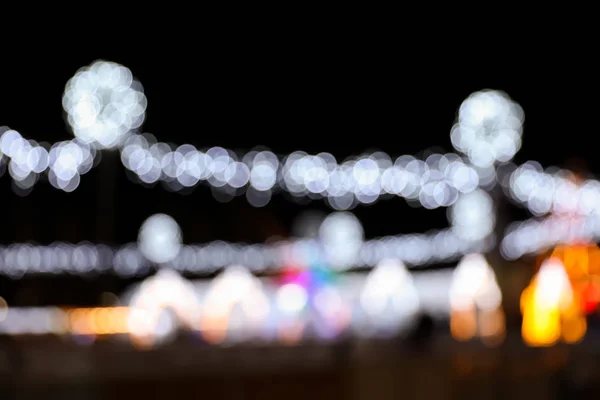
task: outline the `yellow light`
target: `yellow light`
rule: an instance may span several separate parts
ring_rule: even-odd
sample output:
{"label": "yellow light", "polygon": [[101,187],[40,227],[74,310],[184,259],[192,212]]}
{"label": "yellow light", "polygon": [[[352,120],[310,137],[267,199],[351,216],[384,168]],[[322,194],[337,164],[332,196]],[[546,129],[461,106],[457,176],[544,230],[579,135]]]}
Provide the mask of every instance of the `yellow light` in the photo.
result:
{"label": "yellow light", "polygon": [[86,310],[86,324],[88,331],[92,334],[96,335],[101,334],[99,331],[99,327],[97,323],[97,318],[99,310],[98,308],[91,308]]}
{"label": "yellow light", "polygon": [[128,307],[119,307],[114,310],[113,315],[111,321],[112,325],[112,329],[115,333],[120,334],[125,334],[129,332],[128,325],[129,311],[130,311]]}
{"label": "yellow light", "polygon": [[558,309],[542,308],[538,307],[534,304],[526,306],[526,311],[523,316],[522,334],[524,342],[531,346],[549,346],[555,344],[560,337],[561,332],[560,319],[560,313]]}
{"label": "yellow light", "polygon": [[567,319],[563,323],[562,338],[564,342],[572,344],[578,342],[582,340],[586,332],[587,326],[587,320],[583,317]]}
{"label": "yellow light", "polygon": [[575,343],[584,337],[587,327],[584,315],[581,311],[577,294],[573,290],[562,262],[555,258],[551,258],[544,263],[530,285],[523,292],[521,298],[521,311],[523,316],[522,331],[522,336],[525,343],[531,346],[551,346],[561,339],[567,343]]}
{"label": "yellow light", "polygon": [[88,322],[88,316],[89,310],[84,308],[80,308],[78,309],[74,309],[69,312],[71,332],[75,334],[84,335],[89,335],[93,333],[90,329]]}
{"label": "yellow light", "polygon": [[113,316],[114,311],[110,308],[100,308],[96,314],[96,319],[95,323],[97,328],[98,334],[112,334],[116,333],[113,328],[111,319]]}
{"label": "yellow light", "polygon": [[67,313],[70,331],[75,334],[90,335],[104,335],[125,334],[129,333],[128,321],[129,307],[100,307],[96,308],[77,308],[68,310]]}

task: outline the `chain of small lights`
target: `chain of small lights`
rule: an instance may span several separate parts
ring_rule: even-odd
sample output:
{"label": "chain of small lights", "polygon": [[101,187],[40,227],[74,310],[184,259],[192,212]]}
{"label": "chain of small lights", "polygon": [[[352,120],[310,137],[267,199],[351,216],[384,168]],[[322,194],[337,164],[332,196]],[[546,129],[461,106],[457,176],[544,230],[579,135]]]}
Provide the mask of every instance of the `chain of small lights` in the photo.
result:
{"label": "chain of small lights", "polygon": [[90,171],[101,159],[101,153],[97,151],[95,147],[86,144],[78,139],[58,142],[52,145],[24,139],[17,131],[11,130],[6,127],[0,127],[0,176],[7,169],[13,180],[14,188],[18,194],[28,194],[42,177],[46,177],[52,186],[66,192],[73,192],[79,185],[81,176]]}
{"label": "chain of small lights", "polygon": [[202,245],[183,245],[181,228],[174,219],[164,214],[157,214],[150,217],[140,227],[138,242],[116,248],[88,243],[73,244],[57,243],[47,246],[19,243],[0,248],[0,273],[17,279],[27,274],[57,274],[61,273],[82,274],[114,273],[123,277],[147,275],[153,267],[166,268],[198,275],[208,275],[223,267],[233,264],[245,265],[256,273],[276,272],[291,265],[307,266],[324,263],[335,270],[344,271],[354,268],[369,268],[384,259],[397,259],[413,267],[442,262],[449,262],[469,252],[480,252],[490,248],[495,242],[493,231],[495,224],[492,198],[484,191],[479,190],[463,196],[449,209],[450,228],[423,234],[408,234],[386,237],[365,241],[363,227],[354,214],[347,212],[333,212],[323,219],[307,220],[301,215],[296,225],[312,225],[306,231],[319,234],[304,234],[300,239],[253,245],[235,244],[218,241]]}
{"label": "chain of small lights", "polygon": [[507,233],[503,239],[500,247],[501,253],[507,260],[514,260],[528,254],[534,254],[551,248],[562,243],[585,242],[595,241],[600,239],[600,218],[595,216],[580,218],[567,217],[559,215],[555,215],[539,220],[530,220],[511,224],[507,230]]}
{"label": "chain of small lights", "polygon": [[530,161],[505,174],[508,163],[520,148],[524,116],[522,108],[502,92],[484,91],[473,93],[460,106],[456,123],[449,134],[454,148],[462,154],[431,154],[423,159],[405,155],[394,159],[382,152],[353,157],[339,163],[329,152],[311,155],[300,151],[281,156],[264,149],[252,151],[240,156],[229,150],[218,147],[200,150],[188,144],[177,147],[158,141],[153,135],[137,133],[144,121],[147,102],[142,86],[127,67],[111,62],[98,61],[78,71],[65,87],[62,103],[76,139],[50,144],[27,140],[18,132],[7,128],[0,128],[0,175],[6,166],[17,190],[27,193],[43,175],[55,187],[70,193],[77,188],[83,175],[100,162],[103,149],[119,149],[122,163],[138,182],[149,185],[161,182],[172,190],[183,190],[204,182],[213,188],[213,194],[221,200],[244,194],[252,205],[259,207],[267,204],[274,192],[284,191],[296,197],[324,198],[334,210],[348,210],[359,204],[369,204],[385,197],[399,196],[430,209],[453,206],[461,197],[482,189],[488,189],[500,181],[511,200],[526,206],[536,217],[552,212],[576,212],[582,215],[596,215],[600,209],[600,181],[589,180],[579,186],[574,183],[570,172],[550,169],[544,172],[539,164]]}
{"label": "chain of small lights", "polygon": [[159,143],[151,134],[128,138],[121,151],[121,158],[124,166],[135,175],[135,179],[144,184],[153,184],[160,181],[175,191],[196,186],[200,182],[205,182],[218,192],[220,198],[231,198],[244,194],[252,205],[262,206],[268,203],[273,193],[283,190],[295,197],[324,198],[334,210],[348,210],[359,204],[370,204],[385,196],[400,196],[430,209],[451,206],[461,193],[469,193],[480,186],[480,178],[477,170],[456,154],[431,154],[424,161],[411,156],[402,156],[394,160],[388,155],[381,152],[361,156],[338,163],[332,154],[324,153],[310,155],[300,151],[284,156],[278,156],[267,150],[251,151],[240,158],[233,152],[217,147],[202,152],[189,144],[173,149],[165,143]]}
{"label": "chain of small lights", "polygon": [[[121,277],[145,276],[155,268],[154,264],[146,258],[135,243],[128,244],[118,248],[88,243],[73,244],[57,242],[47,246],[19,243],[0,248],[0,274],[18,279],[26,275],[66,274],[81,275],[111,273]],[[282,242],[270,244],[243,245],[217,241],[202,245],[184,245],[174,259],[159,266],[196,275],[209,275],[229,265],[236,264],[247,265],[255,274],[277,272],[289,265],[306,265],[316,255],[323,251],[321,243],[313,240],[302,240],[294,242]],[[465,241],[449,229],[430,234],[411,234],[387,237],[364,242],[353,257],[350,268],[371,267],[381,260],[388,258],[396,258],[416,267],[434,263],[454,261],[463,255],[471,252],[484,251],[490,248],[490,241]]]}
{"label": "chain of small lights", "polygon": [[495,180],[494,163],[509,161],[520,148],[523,114],[521,108],[501,92],[489,91],[473,93],[460,107],[458,119],[450,135],[454,147],[465,155],[467,159],[457,154],[431,154],[423,160],[410,156],[402,156],[394,159],[382,152],[350,158],[340,163],[329,153],[311,155],[299,151],[280,157],[268,151],[255,151],[239,156],[229,150],[217,147],[203,151],[187,144],[174,148],[158,141],[151,135],[140,135],[136,133],[144,121],[147,102],[142,86],[127,68],[115,63],[99,61],[79,71],[67,84],[63,98],[63,106],[76,139],[51,145],[24,139],[17,131],[4,128],[0,132],[0,163],[4,160],[17,190],[27,193],[45,172],[53,187],[69,192],[76,189],[82,176],[98,163],[102,149],[120,148],[123,165],[135,175],[136,180],[147,185],[161,181],[173,190],[188,188],[205,181],[215,190],[216,196],[222,199],[244,194],[252,205],[261,206],[267,204],[275,190],[283,190],[297,197],[325,198],[332,208],[339,210],[351,209],[359,203],[371,204],[383,196],[401,196],[430,209],[451,206],[461,193],[469,193],[477,188],[492,185]]}
{"label": "chain of small lights", "polygon": [[504,186],[510,198],[523,205],[536,216],[541,216],[551,213],[568,213],[582,215],[596,216],[600,215],[600,184],[599,180],[588,179],[578,184],[575,174],[570,171],[551,168],[545,171],[537,162],[528,162],[518,167],[510,176],[508,184]]}

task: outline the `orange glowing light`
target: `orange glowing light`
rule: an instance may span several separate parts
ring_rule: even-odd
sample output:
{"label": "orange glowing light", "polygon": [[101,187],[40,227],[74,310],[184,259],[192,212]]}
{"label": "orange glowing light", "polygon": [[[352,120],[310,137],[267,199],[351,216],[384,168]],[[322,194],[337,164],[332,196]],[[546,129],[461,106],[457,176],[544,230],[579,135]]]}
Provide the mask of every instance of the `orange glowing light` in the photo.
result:
{"label": "orange glowing light", "polygon": [[79,308],[68,310],[67,313],[69,321],[70,331],[75,334],[84,335],[106,335],[125,334],[129,333],[127,321],[129,311],[129,307],[100,307],[96,308]]}
{"label": "orange glowing light", "polygon": [[475,337],[477,332],[477,328],[476,311],[474,307],[469,310],[462,310],[458,311],[454,310],[451,312],[450,327],[451,334],[457,341],[467,341]]}
{"label": "orange glowing light", "polygon": [[597,308],[600,301],[600,249],[596,244],[578,243],[580,244],[561,245],[556,247],[550,256],[560,260],[563,264],[571,282],[573,289],[580,301],[580,309],[588,314],[594,312]]}
{"label": "orange glowing light", "polygon": [[523,292],[521,298],[521,311],[523,316],[522,331],[522,336],[525,343],[531,346],[550,346],[561,340],[567,343],[574,343],[579,341],[584,337],[587,327],[586,317],[581,308],[581,300],[578,293],[574,290],[565,267],[559,259],[553,258],[545,261],[531,283]]}

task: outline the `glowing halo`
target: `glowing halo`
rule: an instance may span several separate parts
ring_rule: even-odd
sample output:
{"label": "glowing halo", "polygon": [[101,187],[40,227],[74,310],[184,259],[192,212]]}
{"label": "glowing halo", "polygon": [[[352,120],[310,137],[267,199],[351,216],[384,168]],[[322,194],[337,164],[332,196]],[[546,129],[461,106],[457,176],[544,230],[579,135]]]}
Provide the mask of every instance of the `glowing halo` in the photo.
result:
{"label": "glowing halo", "polygon": [[81,69],[68,81],[63,94],[63,107],[68,116],[68,121],[72,128],[74,135],[83,142],[105,149],[114,148],[133,130],[140,127],[144,121],[147,102],[141,84],[133,78],[131,71],[127,68],[117,63],[102,61],[97,61],[89,66]]}
{"label": "glowing halo", "polygon": [[141,226],[138,238],[140,252],[149,260],[159,264],[171,261],[177,257],[182,246],[182,236],[180,227],[173,218],[165,214],[155,214],[147,219]]}
{"label": "glowing halo", "polygon": [[460,105],[458,119],[451,132],[451,140],[455,149],[467,155],[470,161],[477,167],[486,168],[493,166],[497,162],[509,162],[521,147],[522,127],[524,116],[521,106],[513,101],[503,92],[490,90],[486,90],[473,93]]}

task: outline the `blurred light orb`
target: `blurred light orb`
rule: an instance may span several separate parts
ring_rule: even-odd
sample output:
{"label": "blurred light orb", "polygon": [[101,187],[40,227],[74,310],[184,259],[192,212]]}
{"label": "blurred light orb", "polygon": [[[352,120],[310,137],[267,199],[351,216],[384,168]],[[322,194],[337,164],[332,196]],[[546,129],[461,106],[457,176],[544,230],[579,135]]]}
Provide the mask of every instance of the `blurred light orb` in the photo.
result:
{"label": "blurred light orb", "polygon": [[505,93],[491,90],[486,90],[473,93],[461,104],[457,122],[451,130],[451,140],[455,149],[467,155],[475,166],[484,168],[492,166],[497,162],[507,162],[511,160],[520,148],[522,143],[522,127],[524,119],[524,113],[520,105],[512,101]]}
{"label": "blurred light orb", "polygon": [[182,246],[182,234],[179,226],[173,218],[165,214],[155,214],[147,219],[141,226],[138,238],[138,243],[140,251],[148,260],[158,264],[169,262],[176,258]]}
{"label": "blurred light orb", "polygon": [[494,205],[492,199],[489,194],[482,190],[478,189],[470,193],[462,194],[457,201],[448,211],[448,215],[452,228],[457,235],[464,240],[475,241],[483,239],[493,232],[495,225]]}
{"label": "blurred light orb", "polygon": [[501,306],[502,300],[502,294],[498,285],[494,271],[482,254],[475,253],[464,256],[454,271],[450,291],[450,303],[452,309],[461,311],[468,310],[475,304],[482,310],[493,310]]}
{"label": "blurred light orb", "polygon": [[401,316],[417,312],[419,299],[411,276],[403,262],[392,259],[385,259],[380,262],[371,272],[366,279],[365,286],[361,294],[360,301],[363,308],[368,314],[378,316],[386,314],[386,307],[391,305],[395,314],[399,312]]}
{"label": "blurred light orb", "polygon": [[276,294],[276,302],[279,308],[286,314],[295,314],[300,312],[305,308],[308,303],[308,295],[306,289],[300,285],[293,283],[288,283],[279,288]]}
{"label": "blurred light orb", "polygon": [[409,327],[413,319],[420,309],[420,300],[411,275],[402,261],[391,259],[384,259],[370,272],[365,281],[359,300],[361,309],[364,314],[365,320],[357,319],[355,327],[361,336],[387,336],[399,333]]}
{"label": "blurred light orb", "polygon": [[102,149],[115,148],[131,131],[140,127],[144,121],[147,102],[142,86],[133,76],[129,69],[119,64],[105,61],[97,61],[89,66],[81,69],[68,81],[63,94],[63,107],[67,114],[69,123],[75,136],[84,142]]}
{"label": "blurred light orb", "polygon": [[350,212],[335,212],[326,217],[320,227],[319,232],[319,237],[320,241],[323,246],[327,260],[334,269],[346,269],[351,267],[355,264],[364,240],[364,231],[362,225],[356,216]]}

